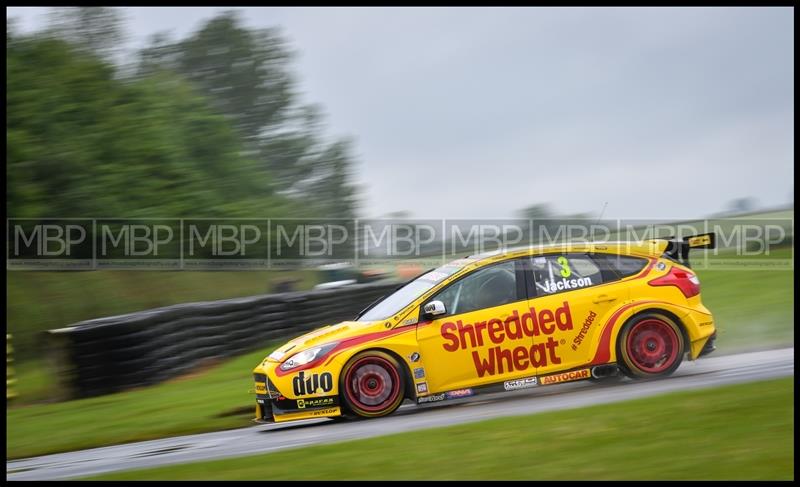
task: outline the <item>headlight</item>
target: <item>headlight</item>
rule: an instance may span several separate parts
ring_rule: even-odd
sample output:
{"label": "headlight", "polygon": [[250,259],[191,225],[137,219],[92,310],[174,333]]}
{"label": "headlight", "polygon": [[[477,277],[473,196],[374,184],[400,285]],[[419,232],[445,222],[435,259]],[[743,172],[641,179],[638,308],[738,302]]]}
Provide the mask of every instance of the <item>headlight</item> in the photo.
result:
{"label": "headlight", "polygon": [[338,343],[334,342],[302,351],[292,356],[279,366],[281,370],[286,371],[309,363],[317,359],[322,357],[333,349]]}

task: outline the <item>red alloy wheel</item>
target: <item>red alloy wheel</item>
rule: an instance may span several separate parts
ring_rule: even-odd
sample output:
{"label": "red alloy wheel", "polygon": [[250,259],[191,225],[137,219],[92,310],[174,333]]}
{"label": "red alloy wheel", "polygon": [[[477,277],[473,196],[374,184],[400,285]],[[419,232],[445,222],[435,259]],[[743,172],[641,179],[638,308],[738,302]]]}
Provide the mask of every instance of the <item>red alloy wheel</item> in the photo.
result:
{"label": "red alloy wheel", "polygon": [[675,329],[666,322],[656,318],[648,318],[636,323],[627,334],[626,347],[627,354],[633,366],[648,374],[659,374],[669,369],[679,357],[681,352],[680,339]]}
{"label": "red alloy wheel", "polygon": [[393,410],[401,391],[402,384],[399,373],[394,365],[383,357],[374,355],[369,355],[358,359],[347,371],[344,381],[346,398],[356,409],[371,413],[381,413],[387,410]]}

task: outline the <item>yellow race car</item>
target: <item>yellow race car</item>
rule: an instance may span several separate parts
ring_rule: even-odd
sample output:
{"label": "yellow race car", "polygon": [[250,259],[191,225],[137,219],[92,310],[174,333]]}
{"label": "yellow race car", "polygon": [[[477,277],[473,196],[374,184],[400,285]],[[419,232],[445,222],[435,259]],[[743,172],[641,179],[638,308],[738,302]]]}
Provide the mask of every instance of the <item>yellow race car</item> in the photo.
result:
{"label": "yellow race car", "polygon": [[488,392],[510,391],[571,381],[622,376],[645,378],[667,376],[676,370],[685,356],[691,361],[714,350],[715,324],[711,314],[701,301],[699,280],[689,267],[688,254],[691,248],[714,248],[715,234],[703,234],[679,240],[574,244],[533,247],[488,253],[457,260],[419,276],[368,307],[352,320],[318,329],[293,340],[275,350],[254,369],[256,396],[256,422],[280,422],[301,419],[338,416],[372,418],[392,414],[407,397],[418,404],[456,399]]}

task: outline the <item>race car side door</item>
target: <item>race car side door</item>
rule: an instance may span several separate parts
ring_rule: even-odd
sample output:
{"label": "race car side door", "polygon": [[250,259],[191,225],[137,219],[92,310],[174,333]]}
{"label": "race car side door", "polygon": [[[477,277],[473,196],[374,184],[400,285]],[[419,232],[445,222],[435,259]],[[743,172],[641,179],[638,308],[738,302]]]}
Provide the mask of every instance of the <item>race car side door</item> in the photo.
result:
{"label": "race car side door", "polygon": [[573,252],[569,253],[553,253],[530,257],[529,289],[531,313],[536,320],[535,348],[540,348],[540,359],[537,364],[537,374],[542,375],[588,365],[594,356],[593,340],[598,337],[603,324],[618,306],[629,298],[628,286],[619,282],[617,274],[604,259],[594,257],[589,253]]}
{"label": "race car side door", "polygon": [[532,337],[522,331],[519,317],[527,311],[526,283],[521,258],[484,266],[449,284],[423,303],[421,310],[429,303],[438,302],[444,306],[444,314],[428,316],[422,310],[417,327],[417,336],[427,379],[427,392],[431,393],[471,387],[516,378],[535,375],[527,357],[532,343]]}

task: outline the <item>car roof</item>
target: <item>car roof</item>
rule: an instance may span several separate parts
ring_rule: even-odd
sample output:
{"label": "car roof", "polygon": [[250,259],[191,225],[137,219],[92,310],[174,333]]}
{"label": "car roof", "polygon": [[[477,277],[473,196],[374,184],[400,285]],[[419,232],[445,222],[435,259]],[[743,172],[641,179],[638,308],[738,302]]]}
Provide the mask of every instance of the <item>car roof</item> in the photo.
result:
{"label": "car roof", "polygon": [[667,240],[646,240],[641,241],[591,242],[577,242],[504,248],[472,255],[467,258],[478,263],[493,262],[531,255],[536,255],[557,252],[591,252],[648,257],[657,257],[662,255],[668,244]]}

